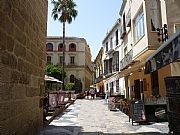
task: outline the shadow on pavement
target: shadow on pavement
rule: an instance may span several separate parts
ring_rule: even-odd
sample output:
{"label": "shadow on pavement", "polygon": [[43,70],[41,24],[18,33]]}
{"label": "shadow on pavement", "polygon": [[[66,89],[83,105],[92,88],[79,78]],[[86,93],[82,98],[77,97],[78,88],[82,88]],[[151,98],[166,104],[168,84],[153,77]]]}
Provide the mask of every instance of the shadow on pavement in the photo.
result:
{"label": "shadow on pavement", "polygon": [[77,126],[58,126],[50,125],[46,127],[41,131],[40,132],[38,135],[168,135],[164,133],[155,132],[151,132],[137,133],[111,133],[95,132],[84,132],[82,128],[83,127]]}

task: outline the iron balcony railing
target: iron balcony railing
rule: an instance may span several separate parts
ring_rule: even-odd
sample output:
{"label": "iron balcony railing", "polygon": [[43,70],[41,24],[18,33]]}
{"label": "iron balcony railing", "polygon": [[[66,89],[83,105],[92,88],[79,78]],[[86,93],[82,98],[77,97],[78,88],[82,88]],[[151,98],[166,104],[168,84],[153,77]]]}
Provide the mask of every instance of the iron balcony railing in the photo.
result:
{"label": "iron balcony railing", "polygon": [[132,61],[133,55],[133,50],[131,49],[120,62],[120,70],[122,70],[126,67],[128,66],[128,63],[129,65]]}

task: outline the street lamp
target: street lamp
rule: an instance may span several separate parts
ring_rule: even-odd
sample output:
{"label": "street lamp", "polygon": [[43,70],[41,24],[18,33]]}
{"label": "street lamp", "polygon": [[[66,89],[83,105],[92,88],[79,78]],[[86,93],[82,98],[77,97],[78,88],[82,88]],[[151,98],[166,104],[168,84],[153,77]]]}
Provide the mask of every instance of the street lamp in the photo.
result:
{"label": "street lamp", "polygon": [[167,24],[164,24],[162,28],[157,28],[158,34],[159,38],[158,36],[158,41],[161,42],[162,41],[163,42],[167,41],[168,37],[168,33]]}

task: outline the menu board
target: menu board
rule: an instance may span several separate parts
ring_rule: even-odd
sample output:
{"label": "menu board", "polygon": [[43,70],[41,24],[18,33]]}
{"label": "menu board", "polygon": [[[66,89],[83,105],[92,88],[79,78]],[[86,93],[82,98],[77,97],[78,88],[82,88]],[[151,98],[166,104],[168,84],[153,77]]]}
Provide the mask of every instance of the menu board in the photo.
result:
{"label": "menu board", "polygon": [[131,104],[131,110],[132,112],[131,113],[132,117],[131,115],[132,119],[132,124],[133,126],[133,122],[141,122],[146,120],[144,106],[143,102],[140,100],[135,100],[137,101],[132,101]]}

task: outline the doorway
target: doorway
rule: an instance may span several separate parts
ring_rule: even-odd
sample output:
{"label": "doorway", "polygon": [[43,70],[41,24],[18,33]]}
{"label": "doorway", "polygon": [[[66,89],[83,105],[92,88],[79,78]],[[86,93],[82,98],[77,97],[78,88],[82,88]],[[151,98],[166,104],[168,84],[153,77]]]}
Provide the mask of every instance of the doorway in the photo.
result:
{"label": "doorway", "polygon": [[135,99],[137,99],[141,100],[141,84],[140,79],[136,79],[138,80],[134,80],[134,89],[135,95]]}
{"label": "doorway", "polygon": [[158,96],[159,94],[159,82],[158,75],[158,71],[155,71],[151,73],[151,77],[152,89],[152,95],[154,96]]}

